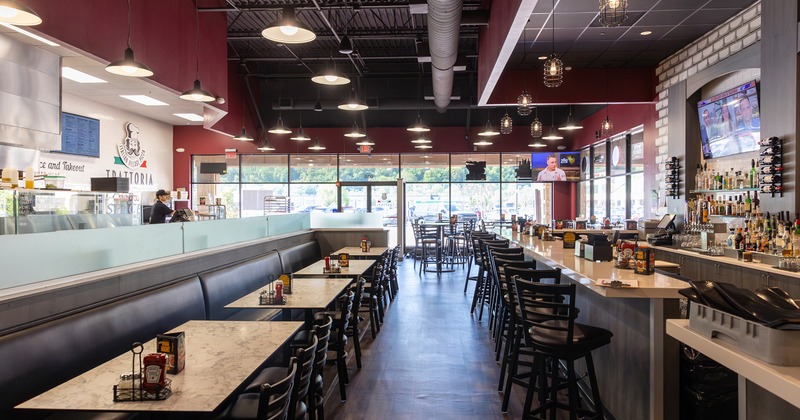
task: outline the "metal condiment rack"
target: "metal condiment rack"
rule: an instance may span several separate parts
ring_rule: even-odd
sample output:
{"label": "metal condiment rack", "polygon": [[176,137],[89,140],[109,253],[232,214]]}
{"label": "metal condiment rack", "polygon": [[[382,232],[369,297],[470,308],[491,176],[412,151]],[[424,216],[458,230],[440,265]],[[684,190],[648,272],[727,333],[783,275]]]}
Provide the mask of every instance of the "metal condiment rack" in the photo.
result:
{"label": "metal condiment rack", "polygon": [[259,297],[259,305],[286,305],[286,300],[284,296],[282,296],[278,300],[274,294],[262,293]]}
{"label": "metal condiment rack", "polygon": [[[154,390],[145,390],[142,385],[143,370],[142,359],[143,345],[139,342],[134,342],[131,348],[132,358],[132,368],[130,373],[121,375],[121,382],[130,380],[130,388],[120,389],[119,384],[113,385],[113,402],[138,402],[145,401],[164,400],[172,395],[171,385],[172,381],[170,378],[165,378],[165,385]],[[138,359],[138,370],[137,367],[137,357]]]}

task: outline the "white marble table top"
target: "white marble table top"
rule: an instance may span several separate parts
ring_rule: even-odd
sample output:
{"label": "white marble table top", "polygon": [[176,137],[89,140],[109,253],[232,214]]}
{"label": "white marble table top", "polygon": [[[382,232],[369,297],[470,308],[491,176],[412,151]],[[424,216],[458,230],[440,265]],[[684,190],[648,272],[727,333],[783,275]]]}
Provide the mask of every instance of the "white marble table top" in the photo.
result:
{"label": "white marble table top", "polygon": [[800,366],[782,366],[770,364],[739,351],[735,346],[717,339],[710,338],[689,328],[689,320],[685,319],[667,319],[666,330],[667,334],[697,350],[752,382],[790,403],[796,407],[800,408]]}
{"label": "white marble table top", "polygon": [[[215,321],[190,321],[169,332],[185,332],[186,354],[185,370],[175,375],[168,375],[172,380],[172,395],[163,401],[113,402],[113,386],[119,382],[119,375],[131,370],[131,353],[127,352],[52,389],[17,406],[24,409],[112,411],[212,412],[302,326],[303,322]],[[155,351],[156,345],[154,339],[144,344],[144,355]]]}
{"label": "white marble table top", "polygon": [[348,247],[344,247],[332,253],[332,254],[337,255],[343,253],[348,253],[351,259],[361,257],[371,257],[371,259],[375,259],[379,257],[385,253],[389,249],[386,247],[371,247],[369,251],[363,252],[360,247],[352,246]]}
{"label": "white marble table top", "polygon": [[345,277],[358,277],[370,272],[371,268],[375,263],[375,260],[351,260],[349,262],[349,267],[343,267],[340,273],[323,273],[324,264],[324,260],[318,261],[294,273],[295,277],[299,276],[310,277],[334,276]]}
{"label": "white marble table top", "polygon": [[[613,262],[594,262],[574,255],[574,249],[564,249],[562,241],[542,241],[532,236],[515,233],[506,230],[501,234],[525,249],[525,253],[554,268],[562,268],[562,275],[566,275],[578,283],[603,296],[615,298],[680,298],[678,290],[689,287],[687,283],[659,273],[648,275],[635,274],[632,270],[615,268]],[[639,288],[610,288],[597,285],[599,279],[621,280],[620,281],[634,280],[638,281]]]}
{"label": "white marble table top", "polygon": [[284,294],[286,302],[284,305],[260,305],[259,300],[260,292],[266,288],[261,287],[239,299],[225,306],[227,308],[266,308],[289,309],[324,309],[338,296],[339,296],[352,281],[352,278],[336,278],[320,277],[316,278],[306,277],[301,278],[295,278],[292,283],[292,294]]}

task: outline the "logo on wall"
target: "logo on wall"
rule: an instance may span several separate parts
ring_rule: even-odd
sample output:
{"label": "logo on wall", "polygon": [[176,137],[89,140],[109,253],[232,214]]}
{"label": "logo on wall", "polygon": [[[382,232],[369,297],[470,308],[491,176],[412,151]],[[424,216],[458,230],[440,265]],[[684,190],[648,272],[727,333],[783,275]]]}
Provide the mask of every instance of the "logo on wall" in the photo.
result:
{"label": "logo on wall", "polygon": [[115,164],[123,164],[129,168],[133,169],[146,167],[145,154],[145,150],[141,148],[139,137],[140,129],[134,124],[129,122],[125,126],[126,136],[122,144],[118,144],[117,148],[119,156],[115,158]]}

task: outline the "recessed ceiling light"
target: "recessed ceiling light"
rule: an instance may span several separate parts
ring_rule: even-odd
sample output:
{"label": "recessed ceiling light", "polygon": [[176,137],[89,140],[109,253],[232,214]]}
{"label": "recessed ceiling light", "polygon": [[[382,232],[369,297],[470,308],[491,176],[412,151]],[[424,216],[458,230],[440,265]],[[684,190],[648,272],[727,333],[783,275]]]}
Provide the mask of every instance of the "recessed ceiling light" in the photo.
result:
{"label": "recessed ceiling light", "polygon": [[640,35],[644,36],[651,35],[652,33],[652,31],[647,30],[645,31],[640,32]]}
{"label": "recessed ceiling light", "polygon": [[62,67],[62,77],[79,83],[107,83],[107,81],[88,74],[74,69],[69,67]]}
{"label": "recessed ceiling light", "polygon": [[175,151],[179,153],[181,153],[185,152],[185,148],[180,147],[181,148],[177,148]]}
{"label": "recessed ceiling light", "polygon": [[119,95],[120,97],[148,106],[167,106],[168,104],[159,100],[155,99],[145,95]]}
{"label": "recessed ceiling light", "polygon": [[39,41],[47,45],[55,47],[61,45],[26,30],[20,28],[14,25],[2,22],[0,22],[0,25],[17,32],[35,40]]}
{"label": "recessed ceiling light", "polygon": [[548,56],[540,56],[539,55],[538,60],[547,60],[548,58]]}
{"label": "recessed ceiling light", "polygon": [[197,114],[191,113],[174,113],[173,115],[190,121],[197,122],[203,121],[204,119],[203,117]]}

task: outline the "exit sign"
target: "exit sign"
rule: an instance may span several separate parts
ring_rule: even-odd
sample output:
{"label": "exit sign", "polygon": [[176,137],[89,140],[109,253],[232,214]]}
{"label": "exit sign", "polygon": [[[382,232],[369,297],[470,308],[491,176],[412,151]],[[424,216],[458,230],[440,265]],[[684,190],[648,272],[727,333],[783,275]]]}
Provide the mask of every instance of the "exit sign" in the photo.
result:
{"label": "exit sign", "polygon": [[359,152],[362,153],[371,153],[373,149],[372,146],[365,145],[363,146],[359,146]]}
{"label": "exit sign", "polygon": [[236,159],[236,152],[226,152],[225,155],[226,159]]}

